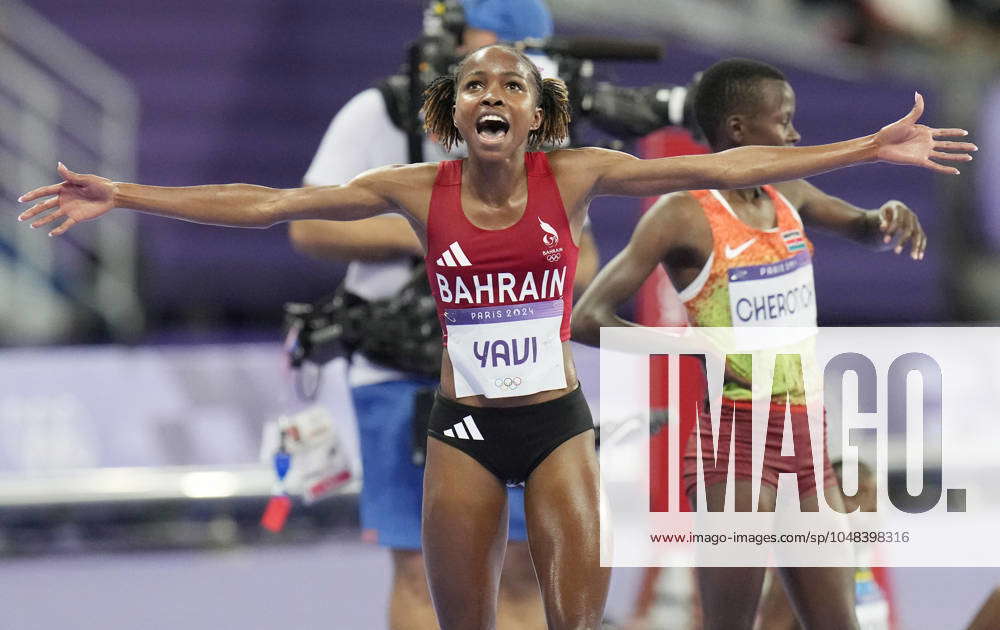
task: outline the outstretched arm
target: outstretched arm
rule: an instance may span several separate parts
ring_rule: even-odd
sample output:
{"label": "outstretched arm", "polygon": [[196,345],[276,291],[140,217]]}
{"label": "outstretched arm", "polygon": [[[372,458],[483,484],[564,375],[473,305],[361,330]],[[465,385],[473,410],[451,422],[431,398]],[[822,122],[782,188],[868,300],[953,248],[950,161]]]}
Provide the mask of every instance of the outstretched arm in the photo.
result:
{"label": "outstretched arm", "polygon": [[709,188],[726,189],[745,188],[769,183],[798,179],[857,164],[879,161],[923,167],[941,173],[958,174],[958,169],[934,161],[966,162],[973,158],[968,153],[978,149],[971,143],[939,140],[935,138],[966,136],[967,132],[961,129],[934,129],[916,123],[923,112],[923,98],[916,93],[914,107],[907,116],[869,136],[832,144],[804,147],[751,146],[736,148],[714,154],[643,160],[612,151],[590,150],[586,159],[592,162],[585,167],[597,174],[590,195],[651,196],[675,191]]}
{"label": "outstretched arm", "polygon": [[64,219],[49,235],[56,236],[63,234],[75,224],[97,218],[116,206],[165,217],[215,225],[264,228],[282,222],[298,219],[354,220],[419,206],[417,199],[429,172],[426,164],[378,169],[361,175],[345,185],[288,189],[276,189],[246,184],[230,184],[171,188],[115,182],[99,176],[76,174],[60,163],[59,174],[65,179],[61,183],[38,188],[22,196],[19,201],[25,202],[43,199],[17,217],[22,221],[37,218],[31,225],[37,228],[60,219]]}
{"label": "outstretched arm", "polygon": [[923,258],[927,243],[927,237],[916,214],[901,201],[889,200],[876,210],[865,210],[824,192],[804,180],[800,180],[779,185],[779,189],[798,210],[805,224],[812,227],[818,227],[878,251],[893,249],[896,254],[900,254],[906,245],[910,244],[910,255],[915,261]]}
{"label": "outstretched arm", "polygon": [[574,307],[571,323],[573,340],[596,347],[600,345],[600,328],[607,326],[638,326],[616,315],[617,310],[635,294],[669,249],[670,230],[662,213],[649,210],[640,220],[628,245],[620,252],[600,271]]}

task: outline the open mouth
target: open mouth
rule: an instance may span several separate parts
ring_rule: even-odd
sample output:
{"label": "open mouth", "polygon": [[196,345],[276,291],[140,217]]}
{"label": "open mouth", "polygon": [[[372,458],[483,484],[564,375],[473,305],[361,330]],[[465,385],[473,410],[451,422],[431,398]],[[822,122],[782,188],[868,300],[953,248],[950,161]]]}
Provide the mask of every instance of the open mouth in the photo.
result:
{"label": "open mouth", "polygon": [[493,142],[502,140],[506,135],[510,128],[510,124],[502,117],[496,114],[484,114],[477,119],[476,124],[476,131],[479,137],[483,140]]}

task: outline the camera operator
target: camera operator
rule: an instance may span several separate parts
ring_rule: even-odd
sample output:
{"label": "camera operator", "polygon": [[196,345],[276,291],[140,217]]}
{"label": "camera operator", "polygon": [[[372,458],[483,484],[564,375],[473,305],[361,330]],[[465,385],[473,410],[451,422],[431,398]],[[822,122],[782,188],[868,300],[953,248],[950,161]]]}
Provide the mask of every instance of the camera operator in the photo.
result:
{"label": "camera operator", "polygon": [[[383,355],[378,363],[362,351],[354,353],[348,375],[359,431],[364,479],[361,495],[361,520],[365,538],[390,549],[393,569],[388,626],[393,630],[437,628],[420,551],[420,534],[423,468],[418,464],[426,433],[426,419],[437,383],[436,376],[388,367]],[[289,227],[292,242],[297,251],[318,259],[350,261],[343,289],[369,303],[393,298],[422,274],[415,261],[423,256],[422,246],[406,220],[399,216],[382,216],[354,222],[298,221]],[[406,115],[418,108],[405,103],[400,114],[399,94],[419,94],[397,76],[353,97],[335,116],[304,179],[306,185],[342,184],[368,169],[409,161],[415,156]],[[496,42],[548,37],[553,29],[550,14],[540,0],[465,0],[461,6],[453,2],[432,2],[426,16],[424,42],[447,49],[449,30],[454,33],[455,52],[460,53]],[[509,490],[510,538],[501,580],[498,628],[545,628],[545,617],[527,546],[522,487]],[[584,284],[596,274],[597,256],[590,233],[584,233],[576,282]],[[446,153],[433,139],[419,136],[418,158],[428,162],[461,157]],[[408,326],[390,326],[383,336],[398,335],[402,345]],[[429,324],[438,331],[433,301],[428,314]],[[439,337],[429,347],[441,349]]]}

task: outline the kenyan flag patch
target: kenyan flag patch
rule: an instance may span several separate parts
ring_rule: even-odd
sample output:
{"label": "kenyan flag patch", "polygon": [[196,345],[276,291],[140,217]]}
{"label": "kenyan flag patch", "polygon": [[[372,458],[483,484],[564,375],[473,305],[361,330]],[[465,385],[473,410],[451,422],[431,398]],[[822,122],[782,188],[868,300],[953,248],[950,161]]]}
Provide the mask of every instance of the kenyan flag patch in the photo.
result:
{"label": "kenyan flag patch", "polygon": [[798,252],[806,249],[806,242],[801,230],[789,230],[780,234],[789,252]]}

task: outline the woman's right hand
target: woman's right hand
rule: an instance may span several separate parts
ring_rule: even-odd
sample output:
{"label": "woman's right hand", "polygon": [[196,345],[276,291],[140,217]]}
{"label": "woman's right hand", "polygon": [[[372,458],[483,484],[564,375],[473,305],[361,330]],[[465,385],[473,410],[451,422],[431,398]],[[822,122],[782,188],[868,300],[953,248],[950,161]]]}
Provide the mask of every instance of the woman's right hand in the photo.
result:
{"label": "woman's right hand", "polygon": [[115,185],[111,180],[95,175],[82,175],[71,171],[60,162],[57,169],[64,181],[58,184],[37,188],[21,196],[18,202],[27,202],[50,197],[26,210],[17,217],[20,222],[44,215],[31,223],[31,228],[37,228],[65,217],[59,225],[49,232],[49,236],[59,236],[78,223],[91,220],[103,215],[114,207]]}

